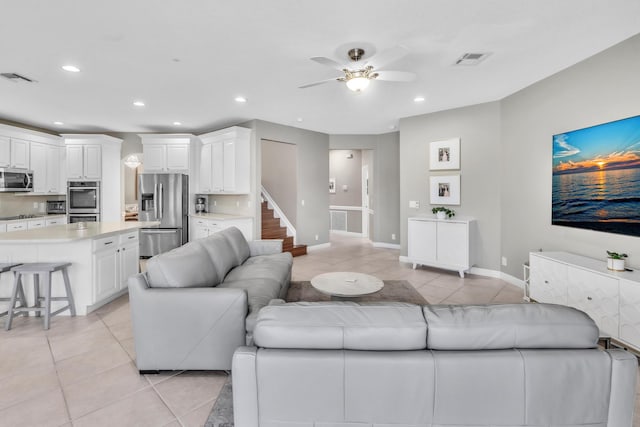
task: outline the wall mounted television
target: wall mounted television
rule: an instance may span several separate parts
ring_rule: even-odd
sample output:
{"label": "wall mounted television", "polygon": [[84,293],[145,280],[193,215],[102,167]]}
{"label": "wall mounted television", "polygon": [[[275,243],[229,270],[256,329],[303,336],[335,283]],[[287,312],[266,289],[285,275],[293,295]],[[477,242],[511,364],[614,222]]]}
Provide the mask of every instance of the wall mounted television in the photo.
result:
{"label": "wall mounted television", "polygon": [[628,118],[562,133],[553,136],[552,218],[552,224],[634,236],[640,236],[640,115]]}

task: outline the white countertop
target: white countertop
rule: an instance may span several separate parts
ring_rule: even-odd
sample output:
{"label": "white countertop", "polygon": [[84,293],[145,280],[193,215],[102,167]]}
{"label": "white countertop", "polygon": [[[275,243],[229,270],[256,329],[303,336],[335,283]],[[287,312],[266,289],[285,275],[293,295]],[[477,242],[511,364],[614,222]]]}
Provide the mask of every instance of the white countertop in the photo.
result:
{"label": "white countertop", "polygon": [[125,231],[158,225],[158,221],[143,222],[130,221],[126,222],[87,222],[87,228],[79,231],[77,223],[71,224],[66,224],[34,229],[17,231],[4,233],[0,233],[0,245],[7,244],[50,243],[55,243],[72,242],[80,240],[92,239],[120,233]]}
{"label": "white countertop", "polygon": [[64,214],[42,214],[40,215],[28,218],[22,218],[10,220],[0,220],[0,224],[29,221],[35,220],[46,219],[51,219],[61,217],[66,217],[66,215]]}
{"label": "white countertop", "polygon": [[193,214],[189,215],[190,217],[197,218],[212,220],[216,220],[223,221],[227,220],[250,219],[254,218],[252,216],[244,215],[238,215],[218,213],[199,213],[197,214]]}

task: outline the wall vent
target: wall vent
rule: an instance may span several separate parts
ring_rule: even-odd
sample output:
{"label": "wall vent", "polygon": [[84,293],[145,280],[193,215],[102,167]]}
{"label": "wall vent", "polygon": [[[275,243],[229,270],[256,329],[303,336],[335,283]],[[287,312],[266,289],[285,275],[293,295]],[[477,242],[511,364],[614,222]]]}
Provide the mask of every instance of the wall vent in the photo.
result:
{"label": "wall vent", "polygon": [[485,59],[491,54],[489,53],[466,53],[459,57],[456,61],[454,65],[477,65]]}
{"label": "wall vent", "polygon": [[30,82],[34,82],[34,80],[21,75],[16,73],[0,73],[1,76],[12,81],[13,82],[20,82],[22,81],[32,83]]}
{"label": "wall vent", "polygon": [[347,231],[347,211],[340,211],[330,210],[330,224],[331,230],[336,231]]}

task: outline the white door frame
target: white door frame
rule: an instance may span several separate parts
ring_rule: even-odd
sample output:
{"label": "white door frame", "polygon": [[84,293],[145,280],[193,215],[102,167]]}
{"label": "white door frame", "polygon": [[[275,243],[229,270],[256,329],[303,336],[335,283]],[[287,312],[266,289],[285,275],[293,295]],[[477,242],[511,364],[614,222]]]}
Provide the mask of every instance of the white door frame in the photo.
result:
{"label": "white door frame", "polygon": [[370,200],[369,195],[369,166],[365,164],[362,168],[362,237],[369,238],[369,217],[369,211],[370,213],[369,204]]}

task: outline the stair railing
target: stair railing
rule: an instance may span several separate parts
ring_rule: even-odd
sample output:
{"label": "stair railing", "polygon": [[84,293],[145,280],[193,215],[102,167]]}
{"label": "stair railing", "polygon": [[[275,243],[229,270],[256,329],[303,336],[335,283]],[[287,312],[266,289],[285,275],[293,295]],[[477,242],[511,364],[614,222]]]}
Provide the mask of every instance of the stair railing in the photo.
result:
{"label": "stair railing", "polygon": [[294,245],[296,245],[296,229],[290,222],[284,213],[264,187],[265,186],[261,186],[261,196],[263,201],[267,201],[268,207],[274,211],[274,217],[280,219],[280,225],[286,227],[288,236],[292,236],[294,241]]}

